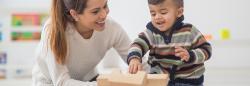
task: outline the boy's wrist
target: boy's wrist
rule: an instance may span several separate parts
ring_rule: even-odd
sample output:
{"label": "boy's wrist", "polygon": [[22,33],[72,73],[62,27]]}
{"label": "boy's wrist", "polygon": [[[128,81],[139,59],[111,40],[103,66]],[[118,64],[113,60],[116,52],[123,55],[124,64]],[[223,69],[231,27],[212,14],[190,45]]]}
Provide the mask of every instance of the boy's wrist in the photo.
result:
{"label": "boy's wrist", "polygon": [[138,62],[142,63],[142,61],[141,57],[135,56],[133,56],[129,58],[128,61],[128,65],[131,61],[131,60],[135,59],[139,61]]}

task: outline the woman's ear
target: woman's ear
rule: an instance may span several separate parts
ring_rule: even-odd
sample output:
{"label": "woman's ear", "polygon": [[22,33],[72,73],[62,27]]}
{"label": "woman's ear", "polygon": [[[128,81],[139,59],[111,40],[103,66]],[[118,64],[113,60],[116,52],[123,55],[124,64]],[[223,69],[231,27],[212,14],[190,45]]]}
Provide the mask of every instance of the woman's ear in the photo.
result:
{"label": "woman's ear", "polygon": [[75,10],[71,9],[70,12],[70,14],[75,21],[79,21],[79,18],[77,12]]}
{"label": "woman's ear", "polygon": [[178,12],[177,16],[180,17],[183,15],[184,9],[185,8],[182,7],[178,8]]}

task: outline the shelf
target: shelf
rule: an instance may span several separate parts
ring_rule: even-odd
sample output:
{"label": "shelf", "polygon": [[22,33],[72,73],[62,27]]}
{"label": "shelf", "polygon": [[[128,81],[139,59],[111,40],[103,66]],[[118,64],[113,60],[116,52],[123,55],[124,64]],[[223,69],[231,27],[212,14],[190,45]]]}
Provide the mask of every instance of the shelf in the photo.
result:
{"label": "shelf", "polygon": [[32,81],[32,79],[30,78],[20,78],[18,79],[0,79],[0,86],[30,86]]}
{"label": "shelf", "polygon": [[249,45],[250,47],[250,38],[249,40],[245,39],[241,39],[243,40],[216,40],[208,41],[212,44],[221,45],[237,45],[235,44],[240,45]]}
{"label": "shelf", "polygon": [[[2,5],[1,9],[5,12],[18,12],[16,11],[25,12],[48,12],[47,8],[48,9],[49,9],[51,4],[50,5],[51,1],[52,0],[24,0],[26,1],[18,0],[1,0],[0,3],[1,7]],[[34,10],[35,9],[37,10]]]}
{"label": "shelf", "polygon": [[41,32],[42,28],[42,26],[24,26],[22,27],[13,27],[9,30],[13,31],[11,32],[15,31],[19,31],[23,32],[24,31],[37,32]]}

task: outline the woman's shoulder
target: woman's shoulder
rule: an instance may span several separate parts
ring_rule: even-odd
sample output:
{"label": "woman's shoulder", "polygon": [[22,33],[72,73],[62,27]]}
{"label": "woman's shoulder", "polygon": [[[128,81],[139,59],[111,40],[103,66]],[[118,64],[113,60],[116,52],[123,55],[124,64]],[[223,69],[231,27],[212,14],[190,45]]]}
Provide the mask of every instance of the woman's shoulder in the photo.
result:
{"label": "woman's shoulder", "polygon": [[49,32],[49,28],[51,24],[51,18],[48,18],[44,23],[42,27],[41,38],[42,39],[48,36]]}
{"label": "woman's shoulder", "polygon": [[109,31],[116,32],[123,31],[123,28],[122,27],[117,21],[110,17],[107,17],[106,21],[105,30],[107,30],[109,33]]}

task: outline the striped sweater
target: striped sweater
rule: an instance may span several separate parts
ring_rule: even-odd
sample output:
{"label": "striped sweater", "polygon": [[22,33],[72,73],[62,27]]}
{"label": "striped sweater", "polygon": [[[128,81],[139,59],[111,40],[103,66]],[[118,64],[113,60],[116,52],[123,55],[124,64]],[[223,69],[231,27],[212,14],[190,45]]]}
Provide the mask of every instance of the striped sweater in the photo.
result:
{"label": "striped sweater", "polygon": [[[151,73],[170,73],[170,75],[171,81],[183,83],[194,84],[202,84],[203,82],[203,74],[205,70],[204,63],[207,60],[211,57],[211,47],[199,30],[194,27],[193,25],[189,24],[185,24],[183,23],[184,17],[183,16],[179,18],[169,31],[167,36],[165,33],[167,32],[162,32],[155,28],[151,22],[150,21],[147,25],[147,29],[143,32],[140,33],[138,38],[135,39],[130,48],[128,58],[127,60],[129,64],[129,61],[133,58],[137,58],[141,59],[145,54],[148,50],[149,52],[148,62],[151,66]],[[181,61],[180,58],[175,56],[174,53],[175,46],[180,46],[188,50],[190,57],[189,61],[185,62]]]}

